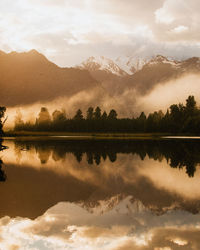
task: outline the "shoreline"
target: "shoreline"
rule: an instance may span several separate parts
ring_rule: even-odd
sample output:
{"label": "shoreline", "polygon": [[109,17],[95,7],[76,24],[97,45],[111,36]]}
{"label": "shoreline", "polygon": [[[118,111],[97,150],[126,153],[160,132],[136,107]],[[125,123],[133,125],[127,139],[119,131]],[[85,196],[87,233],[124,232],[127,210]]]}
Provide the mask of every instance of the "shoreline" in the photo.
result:
{"label": "shoreline", "polygon": [[158,133],[80,133],[58,132],[44,132],[22,131],[18,132],[8,131],[10,132],[5,132],[4,137],[3,135],[2,139],[21,139],[19,140],[26,139],[35,139],[62,140],[158,140],[185,139],[200,139],[200,136],[196,135],[186,134],[180,134]]}

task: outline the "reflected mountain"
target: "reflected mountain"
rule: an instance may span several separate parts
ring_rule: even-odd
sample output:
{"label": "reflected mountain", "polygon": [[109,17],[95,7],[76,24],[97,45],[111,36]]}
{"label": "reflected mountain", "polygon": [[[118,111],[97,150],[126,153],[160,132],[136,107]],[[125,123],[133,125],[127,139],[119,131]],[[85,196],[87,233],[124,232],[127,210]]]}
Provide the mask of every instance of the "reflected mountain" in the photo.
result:
{"label": "reflected mountain", "polygon": [[[114,208],[103,214],[96,213],[96,211],[90,212],[76,204],[67,202],[61,202],[52,207],[39,217],[33,220],[18,217],[14,219],[6,217],[0,219],[1,231],[1,245],[2,249],[40,249],[44,250],[53,249],[87,249],[98,250],[102,249],[109,250],[120,250],[131,249],[138,250],[161,249],[171,249],[176,250],[181,249],[185,250],[192,249],[196,250],[200,248],[199,236],[200,232],[199,224],[200,218],[200,214],[193,214],[178,210],[169,212],[164,214],[159,217],[142,207],[138,207],[130,201],[130,197],[127,198],[118,203]],[[14,241],[15,247],[12,246]]]}
{"label": "reflected mountain", "polygon": [[[196,168],[200,161],[200,143],[197,141],[175,141],[167,140],[163,141],[153,140],[123,141],[117,140],[113,141],[73,140],[32,140],[26,139],[26,141],[18,140],[5,140],[5,144],[10,148],[2,153],[8,179],[4,183],[0,183],[0,217],[8,215],[11,217],[21,216],[33,219],[41,215],[49,208],[62,201],[78,204],[85,209],[91,212],[98,211],[103,212],[115,207],[119,202],[127,197],[132,197],[129,203],[136,204],[149,210],[158,215],[163,214],[170,210],[177,209],[188,211],[194,214],[200,212],[200,193],[199,189],[200,171]],[[188,176],[194,176],[193,178],[188,178]],[[186,174],[184,167],[186,167]]]}

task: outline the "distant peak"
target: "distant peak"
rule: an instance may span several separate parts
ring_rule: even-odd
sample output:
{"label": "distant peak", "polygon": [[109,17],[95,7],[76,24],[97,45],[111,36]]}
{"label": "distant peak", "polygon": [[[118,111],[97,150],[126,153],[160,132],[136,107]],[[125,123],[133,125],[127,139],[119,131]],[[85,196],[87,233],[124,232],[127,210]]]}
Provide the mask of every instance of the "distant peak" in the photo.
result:
{"label": "distant peak", "polygon": [[[32,50],[20,52],[16,51],[13,51],[9,53],[6,53],[7,57],[11,59],[16,60],[20,59],[21,60],[34,61],[43,62],[41,63],[49,62],[47,58],[43,54],[38,52],[37,50],[33,49]],[[2,55],[3,57],[3,54]]]}
{"label": "distant peak", "polygon": [[141,58],[136,55],[137,56],[129,55],[131,56],[125,55],[127,56],[120,56],[116,59],[116,63],[125,71],[130,75],[131,75],[142,69],[145,64],[149,61],[149,58],[147,58],[141,57]]}
{"label": "distant peak", "polygon": [[197,63],[199,63],[200,61],[200,57],[192,57],[187,59],[183,62]]}
{"label": "distant peak", "polygon": [[157,55],[151,59],[147,64],[148,65],[166,64],[171,65],[173,67],[180,67],[181,63],[181,62],[169,57],[168,58],[164,56],[160,55]]}
{"label": "distant peak", "polygon": [[46,56],[34,49],[31,50],[27,52],[24,52],[25,55],[30,56],[30,57],[35,59],[38,60],[48,61],[48,58],[47,60]]}
{"label": "distant peak", "polygon": [[152,61],[159,61],[157,62],[169,61],[167,57],[161,55],[157,55],[150,60]]}
{"label": "distant peak", "polygon": [[122,76],[124,76],[128,74],[123,70],[112,60],[103,56],[95,56],[97,57],[91,56],[86,61],[82,62],[81,66],[80,67],[88,70],[91,71],[103,70],[109,73],[111,73],[115,75]]}
{"label": "distant peak", "polygon": [[92,56],[88,58],[85,62],[94,62],[100,64],[105,61],[107,61],[111,62],[112,60],[103,56],[95,56],[97,57]]}
{"label": "distant peak", "polygon": [[29,51],[26,53],[35,54],[40,54],[37,50],[33,49]]}
{"label": "distant peak", "polygon": [[37,55],[44,56],[36,50],[34,49],[31,50],[22,52],[15,51],[11,51],[10,53],[7,54],[12,55]]}
{"label": "distant peak", "polygon": [[159,54],[154,57],[158,58],[163,59],[168,59],[164,56]]}
{"label": "distant peak", "polygon": [[26,53],[30,55],[44,57],[45,59],[45,56],[41,53],[34,49],[31,50],[27,52]]}

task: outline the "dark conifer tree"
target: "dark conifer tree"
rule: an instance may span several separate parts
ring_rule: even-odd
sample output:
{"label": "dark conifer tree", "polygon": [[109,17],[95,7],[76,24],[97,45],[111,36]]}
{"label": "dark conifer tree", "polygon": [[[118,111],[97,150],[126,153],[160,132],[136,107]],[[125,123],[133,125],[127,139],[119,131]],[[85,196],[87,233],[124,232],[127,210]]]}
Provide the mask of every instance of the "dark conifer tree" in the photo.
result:
{"label": "dark conifer tree", "polygon": [[108,116],[107,115],[106,111],[104,111],[102,115],[102,119],[105,120],[106,120]]}
{"label": "dark conifer tree", "polygon": [[94,117],[94,111],[93,107],[89,107],[87,111],[87,115],[86,118],[88,120],[92,120]]}
{"label": "dark conifer tree", "polygon": [[113,119],[117,119],[117,112],[113,109],[112,109],[109,114],[108,116],[109,117],[107,118],[112,120]]}
{"label": "dark conifer tree", "polygon": [[4,107],[0,107],[0,136],[4,135],[3,134],[3,126],[5,122],[5,119],[3,122],[2,120],[5,114],[6,110],[6,108]]}
{"label": "dark conifer tree", "polygon": [[96,107],[94,114],[94,119],[97,120],[101,119],[101,111],[100,107]]}
{"label": "dark conifer tree", "polygon": [[79,109],[78,109],[73,119],[76,120],[83,120],[84,119],[83,116],[82,111]]}

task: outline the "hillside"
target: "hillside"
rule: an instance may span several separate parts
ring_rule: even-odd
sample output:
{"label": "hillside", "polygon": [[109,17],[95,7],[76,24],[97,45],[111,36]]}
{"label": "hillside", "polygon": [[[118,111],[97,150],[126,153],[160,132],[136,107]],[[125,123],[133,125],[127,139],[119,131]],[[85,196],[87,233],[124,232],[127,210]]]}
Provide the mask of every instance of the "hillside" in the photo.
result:
{"label": "hillside", "polygon": [[197,74],[200,72],[200,59],[197,57],[193,57],[182,61],[178,61],[173,59],[169,59],[161,55],[157,55],[149,60],[137,60],[132,57],[118,58],[117,57],[116,61],[108,59],[106,61],[104,57],[100,57],[101,60],[93,57],[89,59],[82,63],[80,68],[87,69],[96,80],[101,82],[102,86],[111,94],[113,95],[122,93],[126,90],[135,89],[139,94],[144,95],[150,91],[159,83],[164,83],[170,80],[176,79],[188,73],[192,73]]}
{"label": "hillside", "polygon": [[34,50],[28,52],[22,53],[13,52],[8,54],[0,51],[0,84],[1,88],[0,95],[1,105],[10,106],[25,104],[29,104],[40,101],[50,101],[59,96],[71,96],[79,91],[93,88],[97,85],[97,81],[90,75],[88,71],[75,68],[61,68],[49,61],[48,61],[46,57]]}

